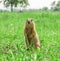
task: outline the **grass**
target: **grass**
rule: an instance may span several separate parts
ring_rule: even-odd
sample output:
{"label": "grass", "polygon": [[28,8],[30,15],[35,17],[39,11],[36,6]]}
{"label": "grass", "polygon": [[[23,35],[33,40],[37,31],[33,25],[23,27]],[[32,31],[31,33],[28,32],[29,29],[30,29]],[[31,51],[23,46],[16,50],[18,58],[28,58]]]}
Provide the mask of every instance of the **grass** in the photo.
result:
{"label": "grass", "polygon": [[32,55],[31,51],[26,51],[25,47],[24,34],[24,25],[27,18],[33,18],[35,22],[36,26],[37,33],[38,33],[41,44],[41,48],[40,51],[38,51],[36,52],[37,56],[36,61],[60,61],[60,12],[45,11],[38,11],[36,12],[26,12],[22,13],[10,12],[0,12],[0,61],[35,61],[34,58],[33,54],[32,56],[31,53]]}

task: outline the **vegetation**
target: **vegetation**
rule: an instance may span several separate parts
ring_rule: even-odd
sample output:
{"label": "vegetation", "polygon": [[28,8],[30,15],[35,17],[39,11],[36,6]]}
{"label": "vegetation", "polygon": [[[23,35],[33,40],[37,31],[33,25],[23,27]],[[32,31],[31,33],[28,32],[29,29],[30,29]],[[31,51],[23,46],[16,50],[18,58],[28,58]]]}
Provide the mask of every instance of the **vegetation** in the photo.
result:
{"label": "vegetation", "polygon": [[34,12],[26,12],[22,13],[8,12],[0,12],[0,61],[35,61],[34,58],[36,57],[34,56],[32,51],[26,51],[25,47],[24,34],[24,25],[27,18],[33,18],[35,22],[37,31],[39,36],[39,39],[41,39],[41,47],[40,51],[36,51],[36,56],[37,54],[36,59],[36,61],[56,61],[60,61],[60,12],[54,12],[48,11],[50,12],[46,11],[38,11]]}
{"label": "vegetation", "polygon": [[57,5],[55,1],[53,1],[51,5],[52,7],[50,8],[56,11],[60,10],[60,1],[57,2]]}
{"label": "vegetation", "polygon": [[18,4],[20,4],[20,6],[27,6],[28,4],[28,0],[4,0],[4,4],[6,7],[11,6],[11,11],[13,11],[13,6],[17,7]]}

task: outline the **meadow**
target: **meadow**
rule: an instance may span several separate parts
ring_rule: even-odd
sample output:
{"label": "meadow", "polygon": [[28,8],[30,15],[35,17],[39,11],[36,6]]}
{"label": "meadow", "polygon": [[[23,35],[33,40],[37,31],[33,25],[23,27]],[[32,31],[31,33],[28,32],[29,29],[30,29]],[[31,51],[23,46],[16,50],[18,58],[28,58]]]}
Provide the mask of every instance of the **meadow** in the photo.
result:
{"label": "meadow", "polygon": [[37,57],[36,56],[36,61],[60,61],[60,12],[58,11],[55,12],[51,11],[33,11],[35,12],[31,11],[33,12],[25,12],[19,13],[21,12],[17,13],[19,12],[0,12],[0,61],[35,61],[34,58],[35,57],[30,54],[33,54],[29,51],[26,51],[25,46],[26,48],[24,38],[24,25],[26,21],[27,18],[33,18],[33,21],[34,19],[36,26],[35,24],[37,32],[38,33],[41,44],[40,51],[36,51]]}

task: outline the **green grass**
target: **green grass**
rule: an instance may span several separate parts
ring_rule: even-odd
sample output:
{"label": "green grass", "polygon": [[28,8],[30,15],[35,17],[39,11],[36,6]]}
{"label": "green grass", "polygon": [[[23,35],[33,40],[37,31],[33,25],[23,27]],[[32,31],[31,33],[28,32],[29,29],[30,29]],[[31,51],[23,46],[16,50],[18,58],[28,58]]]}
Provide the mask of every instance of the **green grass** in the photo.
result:
{"label": "green grass", "polygon": [[33,18],[35,22],[36,26],[37,33],[38,33],[41,44],[41,48],[39,52],[38,50],[36,53],[37,56],[36,61],[60,61],[60,12],[45,11],[39,11],[35,12],[26,12],[22,13],[10,12],[0,12],[0,61],[35,61],[34,58],[34,57],[30,51],[26,51],[25,47],[24,34],[24,25],[27,18]]}

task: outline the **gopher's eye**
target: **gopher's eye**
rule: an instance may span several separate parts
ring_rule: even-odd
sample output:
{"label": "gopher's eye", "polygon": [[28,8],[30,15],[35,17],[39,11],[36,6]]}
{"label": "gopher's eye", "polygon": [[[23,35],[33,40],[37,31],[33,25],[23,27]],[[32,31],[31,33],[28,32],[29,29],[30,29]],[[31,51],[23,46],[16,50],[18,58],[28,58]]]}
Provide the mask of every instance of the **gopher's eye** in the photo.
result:
{"label": "gopher's eye", "polygon": [[30,24],[30,21],[28,21],[28,24]]}

